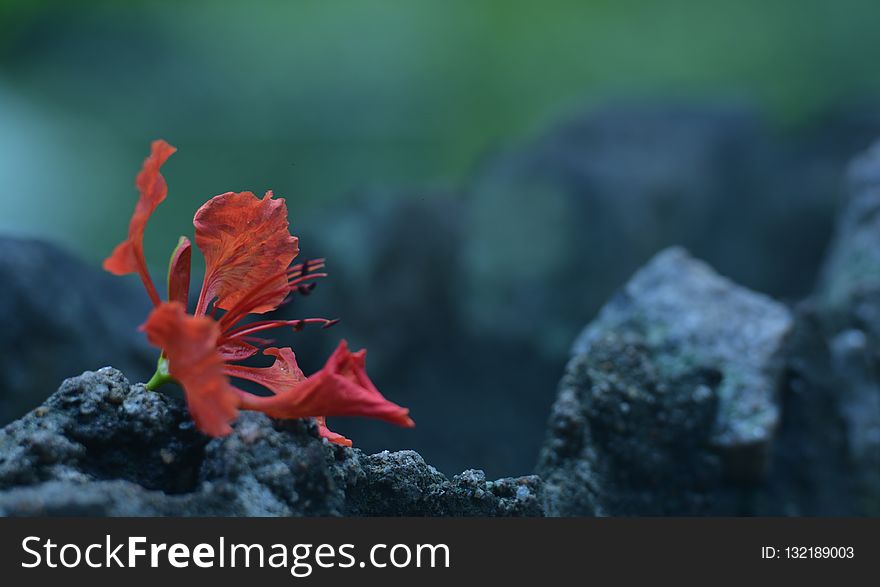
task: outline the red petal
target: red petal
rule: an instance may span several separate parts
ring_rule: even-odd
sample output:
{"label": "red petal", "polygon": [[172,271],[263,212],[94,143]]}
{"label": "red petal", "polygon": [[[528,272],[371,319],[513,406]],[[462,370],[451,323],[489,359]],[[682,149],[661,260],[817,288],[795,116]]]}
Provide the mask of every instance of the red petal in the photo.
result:
{"label": "red petal", "polygon": [[225,371],[228,376],[244,379],[258,383],[276,394],[280,394],[288,392],[303,381],[307,379],[298,366],[293,351],[289,348],[280,349],[272,347],[264,349],[263,354],[277,357],[272,366],[263,368],[234,365],[227,365]]}
{"label": "red petal", "polygon": [[343,340],[321,371],[286,391],[270,397],[260,397],[249,394],[242,394],[242,408],[261,411],[274,418],[294,418],[328,416],[361,416],[375,418],[405,427],[411,427],[415,424],[408,415],[408,410],[385,399],[368,378],[364,369],[364,351],[352,355]]}
{"label": "red petal", "polygon": [[265,288],[278,290],[276,294],[249,309],[249,313],[263,313],[276,308],[288,294],[286,269],[298,253],[298,239],[290,235],[285,199],[273,199],[270,191],[261,200],[249,192],[236,193],[230,192],[213,197],[199,209],[194,218],[196,244],[206,258],[206,274],[196,314],[202,314],[211,300],[216,297],[216,306],[227,311],[236,304],[256,286],[269,280]]}
{"label": "red petal", "polygon": [[141,170],[136,179],[136,186],[140,192],[140,196],[129,224],[128,238],[116,247],[110,257],[105,260],[103,266],[105,270],[117,275],[136,273],[140,275],[155,305],[159,305],[159,297],[146,268],[143,250],[143,236],[146,223],[155,209],[167,196],[167,185],[159,169],[177,149],[162,140],[157,140],[152,143],[151,153],[145,161]]}
{"label": "red petal", "polygon": [[322,417],[316,417],[319,429],[319,437],[326,438],[331,442],[344,446],[351,447],[352,445],[352,441],[340,434],[331,431],[326,425],[326,418]]}
{"label": "red petal", "polygon": [[217,322],[208,317],[197,317],[186,314],[183,305],[178,302],[168,302],[160,305],[152,311],[143,327],[150,342],[163,350],[168,362],[169,372],[184,388],[190,413],[198,429],[211,436],[224,436],[231,431],[230,423],[237,417],[238,395],[223,371],[224,363],[215,346],[221,333]]}
{"label": "red petal", "polygon": [[172,255],[169,266],[168,281],[168,289],[169,301],[176,301],[181,303],[186,307],[188,300],[190,281],[191,257],[191,244],[188,238],[181,236],[179,242]]}

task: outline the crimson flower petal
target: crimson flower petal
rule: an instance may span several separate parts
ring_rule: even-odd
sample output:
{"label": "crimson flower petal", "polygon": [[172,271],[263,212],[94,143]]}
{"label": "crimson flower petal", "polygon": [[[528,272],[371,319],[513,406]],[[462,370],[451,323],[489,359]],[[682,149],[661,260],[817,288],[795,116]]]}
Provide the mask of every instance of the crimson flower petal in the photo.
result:
{"label": "crimson flower petal", "polygon": [[217,350],[217,341],[220,336],[220,329],[216,321],[208,317],[197,317],[186,314],[184,306],[178,302],[167,302],[161,304],[153,310],[142,328],[146,333],[150,343],[162,349],[168,361],[169,372],[184,388],[189,411],[198,429],[211,436],[225,436],[231,432],[230,424],[238,415],[238,394],[224,373],[224,363]]}
{"label": "crimson flower petal", "polygon": [[298,239],[289,233],[288,214],[284,199],[273,199],[270,191],[261,200],[249,192],[229,192],[214,197],[203,205],[194,216],[195,239],[206,260],[206,273],[196,314],[204,314],[207,304],[216,297],[215,306],[228,311],[255,288],[265,282],[266,288],[277,291],[273,296],[248,309],[248,313],[263,313],[275,309],[288,294],[286,270],[298,253]]}
{"label": "crimson flower petal", "polygon": [[176,301],[181,303],[186,307],[188,300],[190,281],[191,259],[192,248],[189,239],[181,235],[179,242],[172,255],[169,266],[168,279],[168,296],[169,301]]}
{"label": "crimson flower petal", "polygon": [[285,419],[308,417],[349,416],[359,416],[375,418],[405,427],[413,427],[414,423],[408,414],[409,410],[385,399],[370,381],[364,370],[364,351],[352,354],[343,340],[325,365],[320,371],[294,386],[290,390],[268,397],[260,397],[244,393],[240,395],[242,408],[260,411],[274,418]]}
{"label": "crimson flower petal", "polygon": [[136,178],[136,186],[140,193],[139,198],[129,224],[128,238],[117,246],[103,264],[104,269],[119,276],[138,272],[155,306],[161,302],[147,270],[143,249],[143,238],[145,227],[149,218],[155,209],[167,197],[167,184],[159,169],[177,149],[161,139],[152,142],[151,153],[144,162],[143,166]]}

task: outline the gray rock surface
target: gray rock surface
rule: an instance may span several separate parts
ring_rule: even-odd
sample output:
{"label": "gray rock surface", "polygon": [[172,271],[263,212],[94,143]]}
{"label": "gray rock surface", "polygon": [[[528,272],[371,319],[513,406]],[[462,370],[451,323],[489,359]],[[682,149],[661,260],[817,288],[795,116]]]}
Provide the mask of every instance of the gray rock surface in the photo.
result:
{"label": "gray rock surface", "polygon": [[738,511],[739,496],[726,490],[734,484],[755,488],[766,475],[771,443],[779,421],[778,389],[784,364],[785,342],[793,327],[791,313],[782,305],[730,282],[679,248],[664,250],[634,276],[578,338],[550,418],[550,430],[539,460],[538,473],[545,479],[549,513],[568,515],[685,514]]}
{"label": "gray rock surface", "polygon": [[94,369],[113,364],[135,378],[147,378],[155,366],[155,352],[136,329],[151,308],[147,296],[134,285],[87,265],[53,245],[38,241],[7,237],[0,237],[0,333],[0,426],[32,409],[57,389],[59,382],[86,369]]}
{"label": "gray rock surface", "polygon": [[542,514],[541,482],[535,477],[487,481],[481,471],[467,471],[450,480],[425,463],[418,454],[409,451],[371,455],[331,444],[319,438],[314,422],[305,420],[278,422],[256,413],[243,413],[230,436],[212,440],[196,432],[180,398],[147,390],[141,384],[131,385],[118,370],[106,368],[69,379],[40,407],[0,431],[0,515],[221,515],[225,516],[376,515],[512,516]]}

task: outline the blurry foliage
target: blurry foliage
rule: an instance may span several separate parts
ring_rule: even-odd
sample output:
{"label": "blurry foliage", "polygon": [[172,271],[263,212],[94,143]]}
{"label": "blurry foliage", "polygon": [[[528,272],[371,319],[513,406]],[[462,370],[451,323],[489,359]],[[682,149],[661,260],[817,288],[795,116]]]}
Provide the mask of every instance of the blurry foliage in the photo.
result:
{"label": "blurry foliage", "polygon": [[177,234],[191,233],[190,217],[200,202],[224,190],[273,190],[289,199],[295,225],[315,204],[342,201],[363,186],[456,183],[486,154],[574,109],[621,95],[657,95],[696,98],[737,95],[758,101],[783,124],[797,124],[831,105],[872,101],[880,92],[876,66],[880,39],[876,33],[880,4],[873,0],[740,0],[736,2],[621,0],[513,2],[464,0],[420,0],[223,2],[73,1],[0,0],[0,230],[36,234],[64,242],[96,262],[120,238],[135,198],[131,180],[153,137],[163,137],[181,148],[166,170],[172,192],[153,223],[164,228],[147,243],[149,257],[158,265]]}

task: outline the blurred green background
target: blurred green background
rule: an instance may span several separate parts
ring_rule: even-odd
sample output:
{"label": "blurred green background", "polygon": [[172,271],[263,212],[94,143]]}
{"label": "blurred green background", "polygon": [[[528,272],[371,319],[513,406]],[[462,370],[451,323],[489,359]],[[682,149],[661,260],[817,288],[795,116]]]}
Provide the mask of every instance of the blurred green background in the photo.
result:
{"label": "blurred green background", "polygon": [[190,234],[192,212],[210,196],[227,190],[272,190],[288,198],[294,223],[308,220],[309,211],[331,200],[342,201],[365,186],[454,186],[487,152],[528,135],[564,113],[617,96],[741,96],[756,102],[781,125],[798,125],[835,103],[868,102],[879,94],[880,3],[870,0],[741,0],[736,2],[619,0],[513,2],[442,0],[215,2],[1,0],[0,7],[0,231],[50,237],[97,263],[121,238],[135,198],[132,181],[152,138],[163,137],[181,149],[166,169],[172,195],[156,216],[147,237],[148,259],[162,266],[177,234]]}

